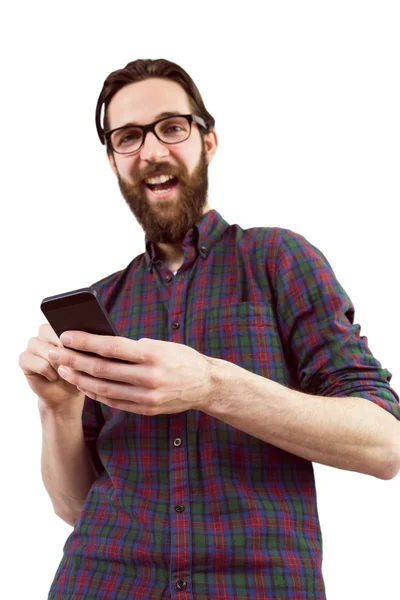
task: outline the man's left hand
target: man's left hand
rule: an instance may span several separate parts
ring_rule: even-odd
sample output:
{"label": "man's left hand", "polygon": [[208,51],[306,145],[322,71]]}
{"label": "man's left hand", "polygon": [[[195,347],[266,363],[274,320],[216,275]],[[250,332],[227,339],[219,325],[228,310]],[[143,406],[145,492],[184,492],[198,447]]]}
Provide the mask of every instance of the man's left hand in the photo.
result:
{"label": "man's left hand", "polygon": [[[172,342],[142,338],[137,341],[118,336],[95,335],[80,331],[69,331],[63,333],[60,338],[65,348],[57,348],[60,366],[67,367],[67,374],[62,374],[59,369],[59,375],[82,391],[86,395],[111,407],[143,415],[172,414],[194,409],[201,410],[210,398],[212,386],[211,381],[212,359],[186,345]],[[100,356],[88,356],[78,351],[90,352]],[[68,344],[65,339],[67,335],[73,339]]]}

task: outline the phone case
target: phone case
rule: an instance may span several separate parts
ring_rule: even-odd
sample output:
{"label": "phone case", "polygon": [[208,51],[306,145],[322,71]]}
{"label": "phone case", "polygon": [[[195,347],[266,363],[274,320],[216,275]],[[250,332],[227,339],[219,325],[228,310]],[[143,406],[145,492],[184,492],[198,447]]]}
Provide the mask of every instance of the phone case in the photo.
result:
{"label": "phone case", "polygon": [[101,335],[120,335],[112,322],[100,298],[95,290],[91,288],[83,288],[44,298],[41,303],[41,310],[59,338],[64,331],[71,330],[78,330]]}

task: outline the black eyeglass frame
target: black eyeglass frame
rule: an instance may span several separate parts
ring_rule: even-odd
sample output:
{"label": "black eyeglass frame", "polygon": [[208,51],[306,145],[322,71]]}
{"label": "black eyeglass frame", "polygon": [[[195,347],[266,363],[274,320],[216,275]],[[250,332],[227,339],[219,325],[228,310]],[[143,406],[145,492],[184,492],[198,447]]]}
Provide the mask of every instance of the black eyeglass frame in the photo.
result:
{"label": "black eyeglass frame", "polygon": [[[131,154],[136,154],[143,147],[148,132],[152,132],[160,142],[168,145],[181,143],[189,139],[192,129],[192,122],[195,122],[207,130],[209,129],[204,119],[200,116],[193,114],[180,115],[175,114],[162,118],[150,124],[146,125],[128,124],[118,128],[104,132],[105,139],[114,152],[124,155]],[[185,117],[189,123],[190,129],[188,137],[177,142],[166,142],[159,137],[155,129],[156,126],[159,122],[174,118],[175,117]],[[133,128],[132,127],[141,129],[143,138],[141,144],[137,150],[128,152],[119,152],[115,150],[111,142],[111,135],[116,131]]]}

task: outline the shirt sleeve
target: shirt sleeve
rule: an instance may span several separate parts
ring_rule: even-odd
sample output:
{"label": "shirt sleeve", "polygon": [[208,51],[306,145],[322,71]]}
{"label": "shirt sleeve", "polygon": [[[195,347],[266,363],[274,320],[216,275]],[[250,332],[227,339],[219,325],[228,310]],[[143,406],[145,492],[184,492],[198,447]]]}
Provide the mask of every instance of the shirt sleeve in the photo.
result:
{"label": "shirt sleeve", "polygon": [[393,375],[371,354],[366,336],[360,336],[360,325],[354,323],[354,306],[345,291],[337,280],[333,271],[325,256],[302,236],[289,230],[283,230],[275,276],[277,317],[285,353],[291,370],[301,391],[314,395],[338,397],[352,396],[366,398],[392,414],[400,421],[399,395],[388,385]]}
{"label": "shirt sleeve", "polygon": [[85,396],[84,406],[82,414],[82,423],[85,442],[97,471],[99,475],[105,470],[96,448],[99,434],[105,422],[105,420],[99,402],[92,399],[87,396]]}

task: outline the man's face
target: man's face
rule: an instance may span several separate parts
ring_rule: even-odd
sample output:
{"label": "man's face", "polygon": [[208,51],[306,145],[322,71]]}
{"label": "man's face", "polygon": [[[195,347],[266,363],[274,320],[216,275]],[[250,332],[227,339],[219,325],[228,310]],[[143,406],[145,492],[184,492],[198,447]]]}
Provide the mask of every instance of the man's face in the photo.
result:
{"label": "man's face", "polygon": [[[149,238],[154,242],[165,243],[176,243],[182,241],[186,233],[209,209],[207,197],[208,185],[208,165],[216,149],[216,137],[214,133],[208,135],[205,143],[201,137],[197,124],[193,123],[190,137],[185,141],[178,144],[170,145],[160,142],[153,133],[148,133],[145,142],[140,151],[132,155],[123,155],[115,153],[109,157],[111,165],[117,176],[121,192],[131,210]],[[192,113],[186,93],[180,85],[172,81],[164,79],[150,79],[127,85],[116,93],[108,106],[108,118],[110,130],[131,123],[143,125],[151,123],[159,119],[161,113],[168,111],[188,114]],[[162,174],[171,175],[177,178],[177,184],[167,193],[160,196],[153,192],[144,181],[149,177]]]}

